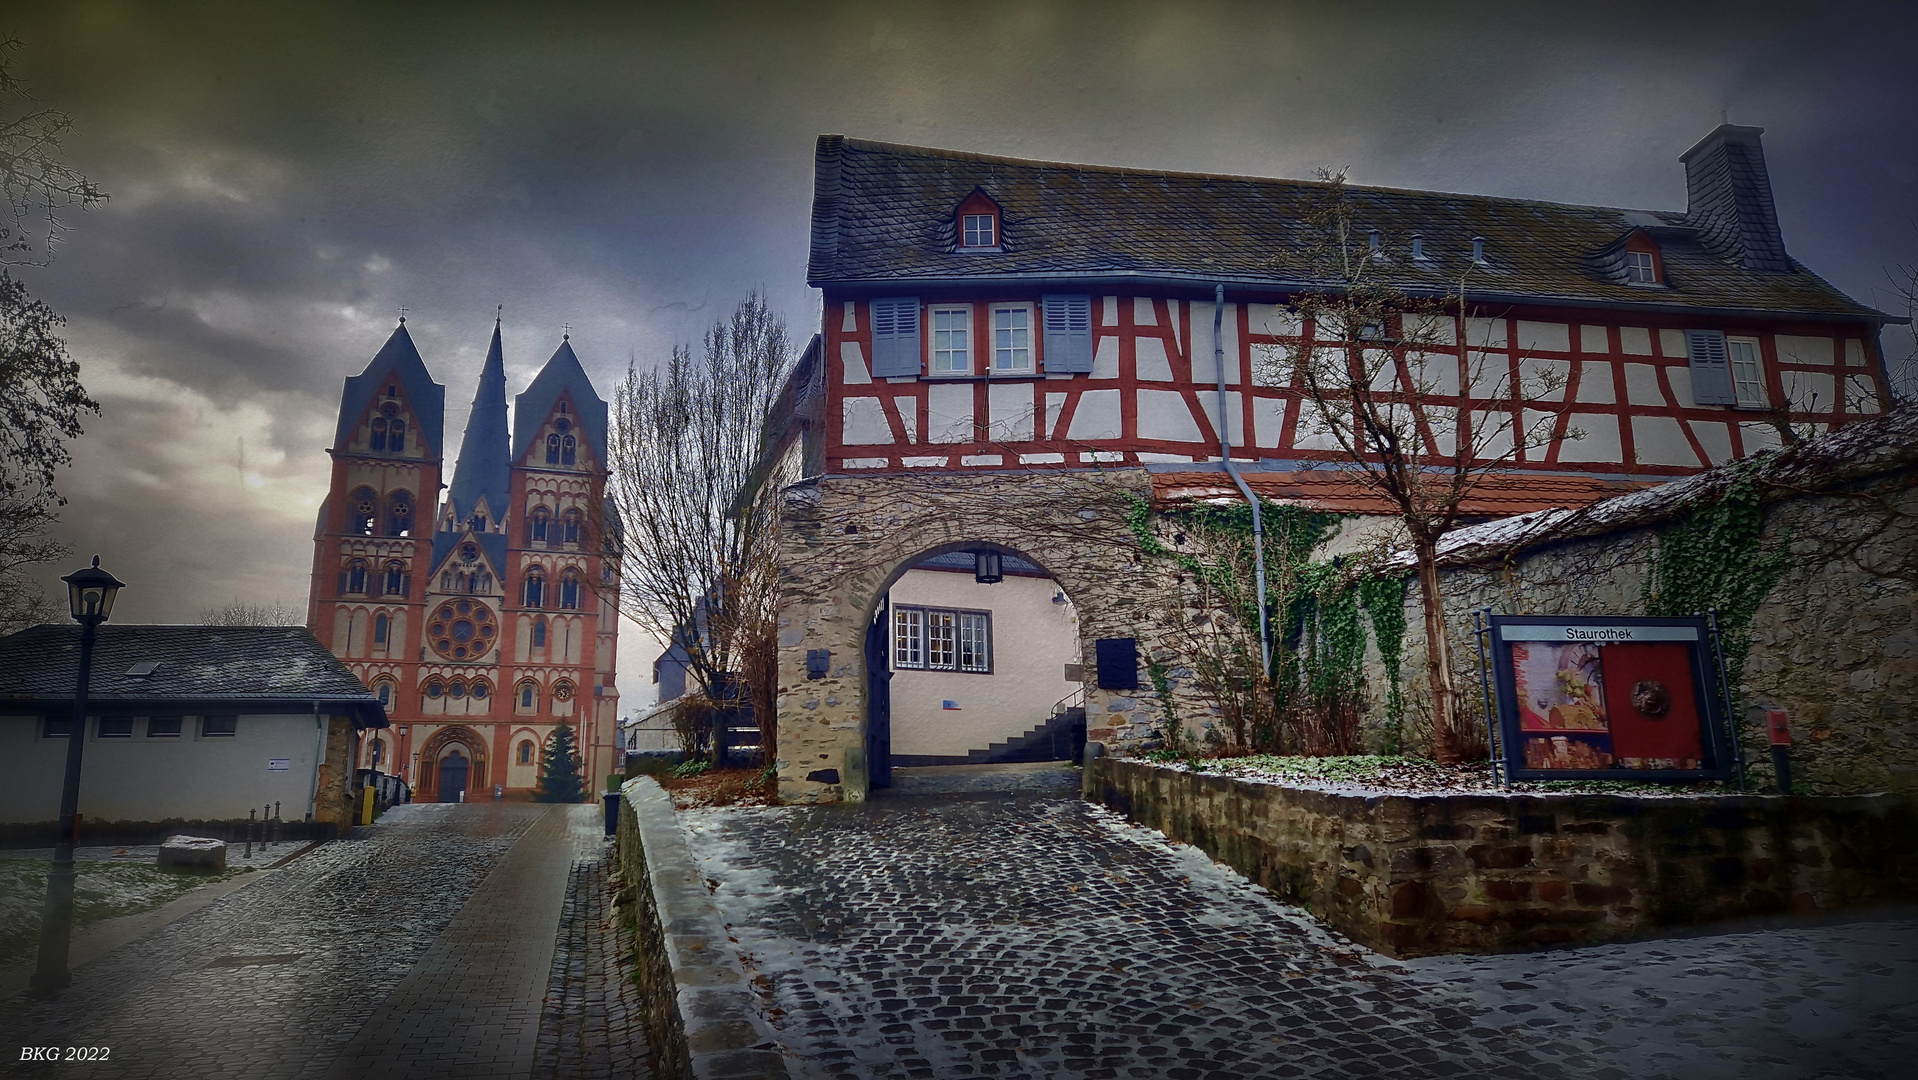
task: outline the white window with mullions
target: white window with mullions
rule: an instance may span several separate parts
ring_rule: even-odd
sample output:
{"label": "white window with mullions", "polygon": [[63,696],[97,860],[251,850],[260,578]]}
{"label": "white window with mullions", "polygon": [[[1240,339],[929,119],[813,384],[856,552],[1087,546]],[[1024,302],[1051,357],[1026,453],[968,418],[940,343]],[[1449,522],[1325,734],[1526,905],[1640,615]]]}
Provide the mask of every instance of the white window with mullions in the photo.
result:
{"label": "white window with mullions", "polygon": [[969,337],[970,323],[970,308],[962,306],[934,307],[931,311],[932,338],[931,347],[931,373],[935,375],[966,375],[971,373]]}
{"label": "white window with mullions", "polygon": [[903,606],[895,606],[894,610],[894,668],[899,669],[953,671],[990,674],[992,670],[991,624],[989,612]]}
{"label": "white window with mullions", "polygon": [[1031,336],[1033,311],[1029,304],[997,305],[992,308],[992,373],[997,374],[1011,374],[1030,373],[1034,370]]}
{"label": "white window with mullions", "polygon": [[1726,348],[1737,406],[1743,408],[1763,408],[1765,403],[1759,343],[1756,339],[1726,338]]}
{"label": "white window with mullions", "polygon": [[963,218],[963,246],[969,248],[993,247],[998,244],[994,217],[990,214],[965,214]]}

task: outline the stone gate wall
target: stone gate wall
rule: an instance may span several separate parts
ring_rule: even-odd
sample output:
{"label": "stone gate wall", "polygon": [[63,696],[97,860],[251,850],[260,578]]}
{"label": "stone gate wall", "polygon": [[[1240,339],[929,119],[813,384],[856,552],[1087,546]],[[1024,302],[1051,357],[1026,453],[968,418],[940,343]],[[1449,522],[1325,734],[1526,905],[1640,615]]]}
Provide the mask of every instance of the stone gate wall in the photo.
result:
{"label": "stone gate wall", "polygon": [[[930,555],[982,545],[1000,545],[1032,560],[1054,576],[1077,608],[1087,683],[1088,737],[1120,750],[1140,745],[1159,723],[1160,704],[1142,669],[1138,691],[1109,691],[1094,685],[1094,642],[1099,638],[1138,637],[1141,661],[1165,645],[1160,624],[1180,595],[1172,571],[1143,557],[1126,515],[1151,489],[1144,469],[1104,471],[822,477],[790,486],[782,492],[778,711],[780,796],[786,802],[858,800],[866,797],[864,633],[884,593],[908,566]],[[826,677],[807,678],[807,653],[821,648],[831,652]],[[1196,714],[1208,710],[1208,703],[1179,699],[1191,691],[1175,687],[1175,704]]]}

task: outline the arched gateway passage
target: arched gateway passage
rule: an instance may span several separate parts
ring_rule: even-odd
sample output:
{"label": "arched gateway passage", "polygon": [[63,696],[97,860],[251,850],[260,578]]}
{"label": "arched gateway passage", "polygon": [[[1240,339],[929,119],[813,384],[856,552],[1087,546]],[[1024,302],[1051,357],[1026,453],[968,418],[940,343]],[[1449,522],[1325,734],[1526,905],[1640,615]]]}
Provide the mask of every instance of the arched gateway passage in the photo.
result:
{"label": "arched gateway passage", "polygon": [[[789,802],[861,800],[868,796],[874,764],[884,783],[884,721],[891,704],[892,753],[899,756],[900,674],[888,680],[867,657],[879,655],[894,628],[875,625],[890,592],[911,568],[937,556],[985,549],[1020,556],[1050,575],[1077,615],[1077,660],[1085,676],[1084,703],[1090,740],[1122,744],[1143,740],[1158,721],[1157,703],[1141,672],[1096,683],[1096,641],[1133,638],[1140,656],[1148,656],[1159,633],[1153,625],[1177,604],[1177,590],[1165,568],[1145,561],[1130,521],[1149,490],[1142,470],[1116,473],[1032,473],[920,476],[830,476],[794,485],[782,492],[779,725],[780,797]],[[1031,704],[1042,722],[1057,698]],[[871,725],[873,704],[880,705],[881,731]]]}
{"label": "arched gateway passage", "polygon": [[1084,744],[1083,670],[1076,612],[1060,583],[1031,556],[994,544],[948,545],[903,563],[877,596],[868,623],[863,656],[866,667],[865,747],[869,788],[889,787],[890,768],[1074,759]]}
{"label": "arched gateway passage", "polygon": [[469,728],[454,726],[437,730],[426,741],[421,750],[419,774],[420,787],[416,794],[416,801],[456,802],[473,798],[473,793],[484,789],[488,783],[487,762],[484,741]]}

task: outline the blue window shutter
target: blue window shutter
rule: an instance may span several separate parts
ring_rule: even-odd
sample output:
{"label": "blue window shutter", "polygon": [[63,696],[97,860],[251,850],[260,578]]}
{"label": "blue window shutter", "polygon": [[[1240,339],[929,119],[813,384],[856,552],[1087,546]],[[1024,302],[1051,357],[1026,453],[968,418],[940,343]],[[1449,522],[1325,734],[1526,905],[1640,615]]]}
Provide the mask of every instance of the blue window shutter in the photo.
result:
{"label": "blue window shutter", "polygon": [[920,303],[917,297],[878,299],[871,301],[871,316],[873,349],[871,374],[876,377],[918,376],[921,372]]}
{"label": "blue window shutter", "polygon": [[1133,638],[1096,639],[1095,649],[1097,668],[1097,685],[1103,689],[1122,690],[1138,690],[1138,657],[1137,640]]}
{"label": "blue window shutter", "polygon": [[1090,295],[1047,295],[1043,297],[1044,325],[1044,367],[1049,372],[1091,372],[1093,363],[1093,353],[1090,314]]}
{"label": "blue window shutter", "polygon": [[1724,333],[1714,330],[1686,330],[1686,334],[1693,399],[1698,404],[1719,404],[1732,405],[1737,403],[1735,388],[1729,367],[1727,350]]}

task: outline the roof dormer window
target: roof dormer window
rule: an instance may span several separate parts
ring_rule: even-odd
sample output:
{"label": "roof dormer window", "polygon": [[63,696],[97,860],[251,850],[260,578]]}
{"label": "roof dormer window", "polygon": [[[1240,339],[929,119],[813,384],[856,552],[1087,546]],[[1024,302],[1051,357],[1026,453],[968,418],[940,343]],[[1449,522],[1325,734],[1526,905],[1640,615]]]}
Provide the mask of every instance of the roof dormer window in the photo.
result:
{"label": "roof dormer window", "polygon": [[1656,283],[1657,279],[1654,257],[1652,253],[1647,251],[1628,251],[1626,255],[1628,276],[1631,281],[1637,283]]}
{"label": "roof dormer window", "polygon": [[958,207],[955,213],[956,245],[959,250],[983,250],[996,251],[1002,248],[1001,226],[999,208],[995,202],[980,189],[976,189]]}

